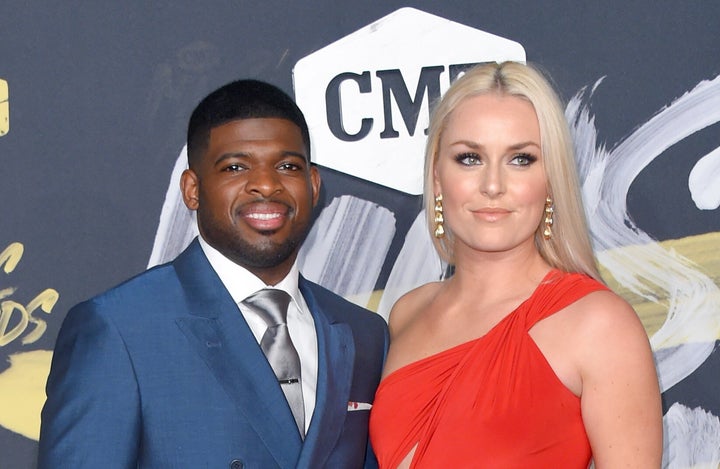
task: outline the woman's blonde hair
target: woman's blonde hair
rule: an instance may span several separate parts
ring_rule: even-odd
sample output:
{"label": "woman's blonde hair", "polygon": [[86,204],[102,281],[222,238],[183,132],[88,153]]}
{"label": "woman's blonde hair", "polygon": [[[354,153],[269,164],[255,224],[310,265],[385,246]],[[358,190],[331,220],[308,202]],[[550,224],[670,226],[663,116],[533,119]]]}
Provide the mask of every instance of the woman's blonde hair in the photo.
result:
{"label": "woman's blonde hair", "polygon": [[543,237],[544,222],[540,223],[535,234],[535,243],[541,255],[551,266],[567,272],[580,272],[600,280],[587,227],[569,129],[560,100],[547,79],[535,67],[515,62],[503,62],[476,66],[454,82],[432,113],[425,155],[425,176],[424,205],[433,242],[442,259],[450,264],[454,264],[454,233],[445,225],[445,236],[439,239],[432,235],[435,229],[434,167],[442,134],[452,113],[464,100],[477,95],[495,93],[525,99],[533,105],[538,118],[548,193],[552,198],[554,206],[552,236],[548,241]]}

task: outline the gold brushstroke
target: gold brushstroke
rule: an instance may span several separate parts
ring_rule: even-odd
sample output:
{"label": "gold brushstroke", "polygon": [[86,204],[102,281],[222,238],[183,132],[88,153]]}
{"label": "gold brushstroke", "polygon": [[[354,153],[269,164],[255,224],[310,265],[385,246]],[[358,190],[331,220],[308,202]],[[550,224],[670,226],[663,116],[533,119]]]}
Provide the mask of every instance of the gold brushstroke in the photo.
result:
{"label": "gold brushstroke", "polygon": [[40,412],[45,401],[45,383],[50,367],[52,352],[47,350],[36,350],[29,352],[19,353],[10,356],[11,367],[0,374],[0,425],[33,440],[39,440],[40,422]]}
{"label": "gold brushstroke", "polygon": [[9,92],[8,83],[4,80],[0,79],[0,137],[8,133],[9,131]]}
{"label": "gold brushstroke", "polygon": [[[657,242],[664,250],[673,251],[694,263],[696,269],[709,277],[716,285],[720,286],[720,232],[711,232],[704,234],[677,239]],[[657,298],[657,302],[648,300],[630,291],[625,287],[617,282],[611,274],[601,265],[600,270],[603,278],[609,287],[632,305],[640,318],[649,336],[655,334],[666,321],[669,309],[669,298],[666,292],[659,289],[653,292]],[[638,247],[630,246],[613,250],[629,258],[633,258],[633,251]]]}

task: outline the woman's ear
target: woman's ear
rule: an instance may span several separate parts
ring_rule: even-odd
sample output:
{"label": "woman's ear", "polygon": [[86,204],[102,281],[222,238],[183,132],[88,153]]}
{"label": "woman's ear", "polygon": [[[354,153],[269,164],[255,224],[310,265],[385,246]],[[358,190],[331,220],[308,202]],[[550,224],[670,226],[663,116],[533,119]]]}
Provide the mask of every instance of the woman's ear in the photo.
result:
{"label": "woman's ear", "polygon": [[438,174],[436,166],[434,169],[433,167],[433,186],[434,194],[437,195],[442,194],[442,189],[440,184]]}

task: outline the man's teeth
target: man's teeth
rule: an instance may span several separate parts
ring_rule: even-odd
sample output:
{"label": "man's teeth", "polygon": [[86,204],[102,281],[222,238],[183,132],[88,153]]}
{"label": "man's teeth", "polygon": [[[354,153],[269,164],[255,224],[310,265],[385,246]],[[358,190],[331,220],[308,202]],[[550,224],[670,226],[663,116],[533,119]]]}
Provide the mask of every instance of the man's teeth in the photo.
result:
{"label": "man's teeth", "polygon": [[282,215],[278,213],[252,213],[247,216],[250,218],[261,220],[268,220],[278,218]]}

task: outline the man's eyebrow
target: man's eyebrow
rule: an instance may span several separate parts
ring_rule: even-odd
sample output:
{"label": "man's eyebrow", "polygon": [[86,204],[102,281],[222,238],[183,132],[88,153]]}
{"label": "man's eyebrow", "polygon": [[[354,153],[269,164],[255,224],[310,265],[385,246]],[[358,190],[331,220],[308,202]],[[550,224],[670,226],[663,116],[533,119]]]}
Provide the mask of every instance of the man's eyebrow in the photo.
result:
{"label": "man's eyebrow", "polygon": [[[251,153],[247,152],[238,151],[236,152],[230,152],[222,154],[215,160],[214,164],[218,164],[223,162],[226,160],[236,158],[247,158],[251,156]],[[289,150],[285,150],[280,152],[283,157],[295,157],[303,160],[309,163],[309,161],[305,154],[300,152]]]}
{"label": "man's eyebrow", "polygon": [[294,151],[287,150],[282,152],[284,156],[294,156],[302,159],[306,161],[308,161],[308,160],[307,156],[303,153],[298,152]]}
{"label": "man's eyebrow", "polygon": [[248,153],[242,152],[230,152],[219,155],[214,162],[214,164],[222,163],[226,160],[234,158],[246,158],[250,156]]}

